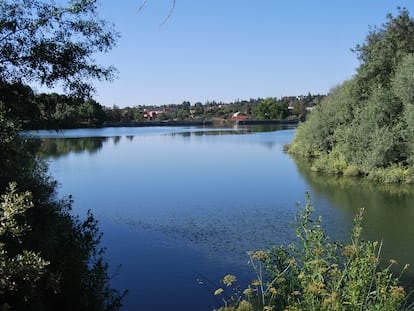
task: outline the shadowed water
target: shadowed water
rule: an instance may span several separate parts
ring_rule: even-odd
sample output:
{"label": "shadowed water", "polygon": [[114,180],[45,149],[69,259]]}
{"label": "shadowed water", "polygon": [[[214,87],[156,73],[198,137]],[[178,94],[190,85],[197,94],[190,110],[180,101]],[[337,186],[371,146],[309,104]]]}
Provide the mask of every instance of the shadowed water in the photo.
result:
{"label": "shadowed water", "polygon": [[211,293],[218,284],[218,280],[228,273],[237,274],[242,283],[253,276],[247,264],[247,250],[268,249],[274,245],[286,244],[294,241],[294,232],[291,226],[300,200],[303,204],[305,190],[310,192],[317,214],[322,216],[329,235],[336,239],[348,238],[353,216],[361,206],[366,208],[365,236],[373,240],[385,239],[384,256],[397,258],[402,263],[413,263],[414,225],[413,192],[407,187],[381,187],[351,179],[321,177],[310,173],[307,162],[294,160],[283,152],[283,146],[291,141],[295,130],[280,127],[194,128],[162,127],[158,128],[114,128],[27,133],[36,135],[39,154],[49,159],[51,173],[61,184],[60,193],[74,195],[74,212],[83,215],[90,208],[98,219],[104,235],[103,243],[108,248],[107,257],[115,274],[117,265],[123,265],[112,281],[116,287],[129,289],[124,310],[209,310],[221,304]]}

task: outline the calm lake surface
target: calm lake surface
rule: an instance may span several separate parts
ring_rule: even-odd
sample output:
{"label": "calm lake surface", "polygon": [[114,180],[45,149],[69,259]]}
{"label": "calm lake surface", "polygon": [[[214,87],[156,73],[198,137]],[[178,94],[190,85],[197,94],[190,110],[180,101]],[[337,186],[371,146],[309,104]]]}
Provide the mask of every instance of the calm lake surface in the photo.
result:
{"label": "calm lake surface", "polygon": [[[39,153],[48,159],[51,173],[60,183],[60,194],[74,196],[74,213],[84,216],[89,208],[99,221],[107,257],[114,275],[112,282],[114,287],[129,290],[123,310],[209,310],[220,306],[220,301],[210,293],[219,285],[219,280],[228,273],[235,274],[243,285],[253,277],[246,252],[250,250],[265,249],[294,241],[294,232],[291,225],[298,210],[297,203],[304,204],[306,190],[310,193],[316,214],[323,216],[323,225],[332,239],[348,239],[353,217],[362,206],[366,209],[364,237],[373,240],[384,240],[383,258],[396,258],[402,267],[406,262],[414,266],[414,193],[410,187],[373,185],[359,180],[321,176],[311,173],[307,162],[295,160],[283,152],[283,146],[292,140],[295,129],[278,127],[202,128],[192,127],[144,127],[140,128],[112,128],[68,130],[60,133],[44,131],[30,133],[39,139]],[[410,270],[406,278],[413,279],[414,273]]]}

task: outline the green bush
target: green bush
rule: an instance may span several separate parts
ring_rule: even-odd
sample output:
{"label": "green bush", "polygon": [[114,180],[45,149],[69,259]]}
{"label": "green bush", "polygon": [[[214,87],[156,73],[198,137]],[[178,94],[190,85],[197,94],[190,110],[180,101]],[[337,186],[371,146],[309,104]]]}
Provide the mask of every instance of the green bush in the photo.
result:
{"label": "green bush", "polygon": [[315,219],[308,194],[307,201],[296,217],[296,234],[298,238],[298,243],[283,247],[274,248],[269,251],[257,251],[249,253],[250,261],[257,277],[243,290],[236,286],[237,281],[235,276],[229,275],[225,276],[222,282],[224,286],[216,290],[215,294],[223,298],[223,306],[219,310],[368,310],[406,310],[411,309],[407,302],[409,295],[400,283],[401,274],[407,269],[408,265],[403,266],[400,276],[394,276],[390,270],[397,262],[392,259],[386,267],[380,267],[380,258],[382,246],[381,242],[364,241],[361,235],[362,231],[363,209],[354,217],[354,225],[349,243],[337,242],[330,242],[321,226],[321,218]]}
{"label": "green bush", "polygon": [[334,150],[329,153],[322,155],[315,160],[311,168],[314,171],[318,172],[322,172],[328,174],[340,175],[345,171],[348,165],[344,158],[342,154],[336,151],[338,150]]}
{"label": "green bush", "polygon": [[48,173],[47,165],[32,152],[31,147],[25,139],[18,135],[18,126],[6,117],[4,106],[0,102],[0,183],[0,310],[37,310],[41,311],[58,310],[80,310],[113,311],[121,309],[124,294],[110,286],[109,264],[104,259],[105,249],[100,245],[101,233],[96,220],[89,211],[85,220],[72,214],[72,197],[60,198],[57,193],[57,183]]}
{"label": "green bush", "polygon": [[373,181],[387,184],[394,183],[399,183],[412,184],[414,181],[414,172],[412,168],[403,167],[402,165],[395,164],[387,168],[379,168],[374,170],[368,175],[368,179]]}
{"label": "green bush", "polygon": [[[398,172],[405,174],[405,169],[414,167],[414,126],[412,121],[414,116],[414,88],[413,84],[414,44],[414,20],[409,15],[407,9],[400,9],[400,14],[395,17],[388,15],[386,23],[370,32],[362,45],[358,45],[355,50],[361,63],[355,76],[332,91],[298,128],[293,141],[287,149],[290,154],[316,158],[313,164],[313,170],[331,174],[356,175],[372,176],[371,180],[400,183],[411,183],[413,179],[394,175]],[[396,171],[394,164],[405,168]]]}

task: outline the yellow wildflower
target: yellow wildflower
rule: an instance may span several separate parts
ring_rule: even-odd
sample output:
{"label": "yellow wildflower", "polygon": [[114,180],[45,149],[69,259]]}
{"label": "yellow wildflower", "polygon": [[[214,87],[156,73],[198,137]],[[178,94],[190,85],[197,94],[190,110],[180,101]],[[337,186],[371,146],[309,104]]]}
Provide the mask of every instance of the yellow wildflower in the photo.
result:
{"label": "yellow wildflower", "polygon": [[253,286],[260,286],[261,284],[262,283],[258,280],[256,279],[252,281],[251,284]]}
{"label": "yellow wildflower", "polygon": [[216,294],[216,296],[221,294],[221,292],[222,294],[224,290],[222,288],[218,288],[214,293],[215,296]]}
{"label": "yellow wildflower", "polygon": [[243,292],[243,293],[245,296],[249,296],[253,294],[253,289],[250,287],[246,288]]}
{"label": "yellow wildflower", "polygon": [[406,293],[403,287],[399,286],[391,286],[390,291],[391,296],[392,296],[398,299],[403,299],[405,297]]}
{"label": "yellow wildflower", "polygon": [[331,270],[330,271],[329,273],[334,277],[340,277],[341,275],[341,270],[340,270],[336,268]]}
{"label": "yellow wildflower", "polygon": [[319,267],[318,269],[318,273],[321,274],[325,273],[327,270],[327,268],[323,267]]}
{"label": "yellow wildflower", "polygon": [[240,311],[254,311],[254,309],[250,302],[246,301],[247,300],[242,300],[239,305],[237,309],[235,310]]}
{"label": "yellow wildflower", "polygon": [[319,265],[322,261],[320,259],[316,259],[312,261],[312,264],[315,265]]}
{"label": "yellow wildflower", "polygon": [[355,248],[355,246],[351,245],[347,244],[349,245],[346,245],[343,252],[342,253],[343,256],[350,257],[354,255],[356,251]]}
{"label": "yellow wildflower", "polygon": [[307,292],[318,295],[322,294],[323,291],[325,287],[325,284],[319,281],[316,281],[316,282],[309,284],[307,288],[306,287]]}
{"label": "yellow wildflower", "polygon": [[229,274],[227,275],[223,278],[223,282],[226,286],[230,286],[235,282],[237,281],[236,277],[233,275]]}
{"label": "yellow wildflower", "polygon": [[320,248],[315,248],[313,251],[314,254],[317,255],[321,255],[325,253],[324,249]]}
{"label": "yellow wildflower", "polygon": [[328,298],[324,299],[323,304],[325,307],[332,304],[332,303],[336,302],[338,297],[339,297],[339,294],[335,291],[331,293]]}
{"label": "yellow wildflower", "polygon": [[394,259],[390,259],[389,261],[391,265],[397,264],[397,261]]}
{"label": "yellow wildflower", "polygon": [[255,251],[252,256],[252,258],[256,259],[260,261],[265,261],[269,259],[269,254],[267,252],[263,251]]}
{"label": "yellow wildflower", "polygon": [[378,263],[378,258],[376,256],[372,255],[371,255],[367,257],[367,261],[373,263]]}

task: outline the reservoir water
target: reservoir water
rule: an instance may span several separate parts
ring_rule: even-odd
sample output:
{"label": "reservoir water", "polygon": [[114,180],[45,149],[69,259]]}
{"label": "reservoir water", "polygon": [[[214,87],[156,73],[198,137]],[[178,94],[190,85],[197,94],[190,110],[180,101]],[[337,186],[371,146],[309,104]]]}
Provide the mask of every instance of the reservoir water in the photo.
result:
{"label": "reservoir water", "polygon": [[[360,180],[315,175],[310,171],[308,162],[295,160],[283,152],[283,146],[293,140],[294,128],[256,126],[231,128],[163,127],[82,129],[59,132],[40,131],[29,133],[38,139],[39,154],[48,160],[51,174],[60,182],[59,195],[74,195],[74,213],[84,216],[88,209],[92,210],[104,234],[102,242],[113,274],[112,283],[116,288],[129,290],[123,310],[210,310],[220,306],[220,301],[212,294],[222,277],[229,273],[236,275],[242,284],[253,278],[246,252],[294,242],[294,231],[291,225],[298,210],[298,203],[304,205],[305,193],[309,191],[316,215],[321,215],[328,235],[334,239],[348,239],[353,217],[360,207],[366,208],[363,237],[384,242],[383,258],[396,258],[401,267],[406,263],[414,264],[414,193],[410,187],[374,185]],[[414,275],[409,269],[406,277],[411,280]]]}

